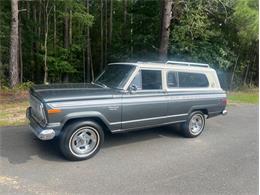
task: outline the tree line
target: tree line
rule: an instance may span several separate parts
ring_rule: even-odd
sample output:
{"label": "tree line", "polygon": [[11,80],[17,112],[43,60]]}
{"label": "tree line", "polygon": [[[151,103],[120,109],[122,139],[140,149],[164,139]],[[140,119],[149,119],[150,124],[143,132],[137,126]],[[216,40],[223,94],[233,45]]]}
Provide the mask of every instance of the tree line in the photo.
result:
{"label": "tree line", "polygon": [[258,46],[259,42],[258,31],[258,0],[154,0],[38,0],[5,0],[0,3],[0,47],[1,85],[7,85],[13,87],[20,83],[31,81],[35,83],[80,82],[90,82],[103,70],[107,63],[122,61],[132,62],[137,61],[157,61],[176,60],[209,63],[213,68],[217,69],[225,89],[233,89],[242,85],[258,85],[258,63],[259,55]]}

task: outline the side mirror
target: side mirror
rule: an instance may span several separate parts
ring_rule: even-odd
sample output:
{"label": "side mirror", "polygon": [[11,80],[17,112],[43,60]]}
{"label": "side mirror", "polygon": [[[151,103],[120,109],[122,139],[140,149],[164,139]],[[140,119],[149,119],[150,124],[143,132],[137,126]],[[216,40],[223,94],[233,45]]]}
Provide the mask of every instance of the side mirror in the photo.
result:
{"label": "side mirror", "polygon": [[130,93],[135,93],[133,92],[137,91],[137,86],[133,84],[133,86],[132,84],[129,88]]}

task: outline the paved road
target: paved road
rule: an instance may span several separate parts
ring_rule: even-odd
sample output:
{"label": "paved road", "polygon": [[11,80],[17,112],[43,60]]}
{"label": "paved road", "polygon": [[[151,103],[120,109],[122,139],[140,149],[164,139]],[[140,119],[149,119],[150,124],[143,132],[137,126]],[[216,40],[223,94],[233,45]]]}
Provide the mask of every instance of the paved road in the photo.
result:
{"label": "paved road", "polygon": [[258,194],[258,107],[253,105],[229,107],[229,115],[209,119],[204,133],[196,139],[185,139],[180,136],[176,127],[159,128],[114,135],[107,135],[105,145],[95,157],[87,161],[71,162],[64,160],[53,142],[42,142],[34,138],[26,126],[2,128],[0,132],[1,137],[0,174],[0,194],[114,194]]}

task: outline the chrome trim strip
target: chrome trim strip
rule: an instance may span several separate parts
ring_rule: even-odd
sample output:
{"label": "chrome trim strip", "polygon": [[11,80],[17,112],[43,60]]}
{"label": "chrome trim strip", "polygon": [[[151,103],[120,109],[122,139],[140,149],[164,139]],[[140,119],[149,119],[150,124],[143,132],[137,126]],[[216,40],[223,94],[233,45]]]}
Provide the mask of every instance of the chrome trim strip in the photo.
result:
{"label": "chrome trim strip", "polygon": [[127,121],[117,122],[110,123],[110,125],[122,124],[130,123],[139,122],[151,120],[155,120],[160,119],[169,118],[173,117],[186,116],[189,114],[187,112],[186,114],[170,115],[158,117],[147,118],[139,119],[131,120]]}
{"label": "chrome trim strip", "polygon": [[162,126],[172,124],[184,122],[187,120],[180,120],[178,121],[169,122],[157,125],[150,125],[139,127],[133,128],[121,129],[117,129],[110,132],[114,133],[118,133],[127,131],[134,130],[142,129],[151,127]]}
{"label": "chrome trim strip", "polygon": [[184,88],[175,87],[177,88],[171,88],[167,87],[167,91],[170,92],[181,92],[185,91],[183,92],[188,91],[210,91],[208,92],[215,91],[220,91],[220,94],[222,90],[224,94],[224,91],[220,88],[213,88],[209,87],[201,88],[197,87],[191,88],[193,87],[188,88],[190,87]]}
{"label": "chrome trim strip", "polygon": [[207,94],[205,95],[190,95],[182,96],[184,95],[177,96],[173,95],[175,96],[170,96],[170,100],[185,100],[189,99],[187,100],[191,99],[193,100],[200,99],[215,98],[223,98],[227,96],[224,94]]}

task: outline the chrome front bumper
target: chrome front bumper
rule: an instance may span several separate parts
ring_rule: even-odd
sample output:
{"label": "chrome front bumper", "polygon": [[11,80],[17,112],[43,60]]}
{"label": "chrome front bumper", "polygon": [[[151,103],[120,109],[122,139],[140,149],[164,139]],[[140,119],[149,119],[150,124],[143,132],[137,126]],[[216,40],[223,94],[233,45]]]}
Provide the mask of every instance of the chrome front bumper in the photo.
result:
{"label": "chrome front bumper", "polygon": [[39,139],[44,140],[50,140],[54,138],[55,137],[55,133],[54,129],[46,128],[41,127],[33,118],[31,114],[31,109],[29,106],[26,111],[26,115],[27,117],[30,122],[29,126],[31,130]]}

